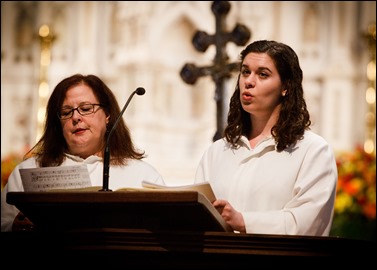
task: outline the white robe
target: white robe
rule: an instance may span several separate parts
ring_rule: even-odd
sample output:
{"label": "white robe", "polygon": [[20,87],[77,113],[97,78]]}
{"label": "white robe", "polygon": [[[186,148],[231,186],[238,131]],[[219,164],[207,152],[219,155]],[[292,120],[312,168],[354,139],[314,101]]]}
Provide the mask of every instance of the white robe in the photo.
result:
{"label": "white robe", "polygon": [[299,141],[292,149],[287,149],[280,153],[276,151],[274,138],[270,137],[264,139],[252,150],[247,137],[242,137],[241,147],[234,149],[222,138],[211,145],[204,154],[196,172],[195,182],[209,181],[217,198],[227,200],[238,211],[242,213],[247,233],[297,235],[328,236],[331,228],[338,175],[335,157],[332,149],[323,138],[310,131],[305,131],[304,139]]}

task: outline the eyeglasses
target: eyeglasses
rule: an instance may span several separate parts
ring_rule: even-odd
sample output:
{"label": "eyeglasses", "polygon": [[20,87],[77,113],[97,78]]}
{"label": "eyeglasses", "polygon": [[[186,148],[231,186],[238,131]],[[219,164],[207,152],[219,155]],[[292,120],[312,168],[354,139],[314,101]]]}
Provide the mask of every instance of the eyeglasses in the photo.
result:
{"label": "eyeglasses", "polygon": [[68,119],[72,117],[75,110],[77,110],[77,111],[80,115],[85,116],[95,113],[99,108],[96,110],[95,111],[95,106],[104,106],[101,104],[84,104],[74,108],[69,108],[63,109],[57,113],[57,116],[62,120]]}

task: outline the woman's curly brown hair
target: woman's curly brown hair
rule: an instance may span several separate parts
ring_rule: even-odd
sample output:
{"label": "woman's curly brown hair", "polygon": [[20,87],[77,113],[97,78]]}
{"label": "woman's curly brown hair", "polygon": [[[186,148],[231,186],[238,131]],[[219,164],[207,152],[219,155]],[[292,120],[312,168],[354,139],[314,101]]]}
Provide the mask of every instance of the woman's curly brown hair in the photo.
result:
{"label": "woman's curly brown hair", "polygon": [[[240,55],[242,63],[248,53],[265,53],[271,57],[275,64],[284,88],[288,90],[281,102],[281,109],[277,123],[272,127],[271,134],[275,139],[277,151],[281,152],[289,146],[294,146],[298,140],[302,139],[305,130],[310,128],[311,122],[310,117],[304,97],[302,82],[303,80],[303,75],[298,58],[293,49],[285,44],[274,41],[264,40],[260,40],[250,44],[242,51]],[[237,85],[234,92],[230,100],[229,110],[227,120],[227,126],[224,131],[224,135],[227,141],[234,147],[238,147],[239,138],[243,135],[247,137],[250,133],[252,129],[249,113],[243,110],[240,100],[239,77],[238,75]]]}

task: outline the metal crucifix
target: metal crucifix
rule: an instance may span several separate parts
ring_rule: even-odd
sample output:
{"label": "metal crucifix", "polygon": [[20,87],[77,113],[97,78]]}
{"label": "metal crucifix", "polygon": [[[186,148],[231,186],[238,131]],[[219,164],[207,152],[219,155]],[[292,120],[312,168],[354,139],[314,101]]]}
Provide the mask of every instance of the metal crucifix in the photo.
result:
{"label": "metal crucifix", "polygon": [[181,70],[180,75],[183,80],[188,84],[194,84],[199,77],[210,75],[215,83],[216,87],[215,94],[215,98],[217,110],[217,130],[213,138],[213,142],[221,138],[224,128],[224,123],[225,123],[223,114],[224,110],[223,105],[223,96],[225,79],[229,78],[232,71],[237,71],[239,67],[239,63],[228,63],[228,56],[226,52],[226,43],[231,41],[240,46],[245,45],[251,35],[250,30],[245,26],[237,23],[232,32],[226,33],[225,18],[230,10],[230,4],[226,1],[214,1],[211,7],[216,19],[216,33],[213,35],[209,35],[202,31],[197,31],[192,40],[194,47],[201,52],[205,52],[211,43],[216,46],[216,53],[213,66],[197,67],[191,63],[185,64]]}

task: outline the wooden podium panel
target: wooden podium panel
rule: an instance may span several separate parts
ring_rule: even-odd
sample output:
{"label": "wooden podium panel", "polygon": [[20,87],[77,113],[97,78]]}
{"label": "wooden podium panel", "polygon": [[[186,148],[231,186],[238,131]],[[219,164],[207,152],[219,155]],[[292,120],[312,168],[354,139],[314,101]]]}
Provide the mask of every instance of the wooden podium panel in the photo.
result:
{"label": "wooden podium panel", "polygon": [[65,191],[37,192],[8,192],[7,197],[7,202],[15,206],[27,217],[33,222],[38,231],[66,231],[80,229],[107,228],[117,228],[159,230],[198,231],[231,231],[230,227],[226,224],[218,212],[202,194],[195,191],[167,191],[159,190],[137,191],[118,191],[112,192],[90,191]]}
{"label": "wooden podium panel", "polygon": [[231,232],[173,231],[151,231],[143,229],[90,229],[88,230],[74,230],[67,232],[23,232],[3,233],[1,241],[3,258],[18,268],[35,266],[39,269],[71,268],[96,269],[142,269],[147,266],[153,269],[215,269],[278,269],[282,268],[297,269],[304,267],[320,269],[327,265],[347,269],[355,265],[357,269],[369,268],[374,261],[376,250],[376,242],[330,237],[292,236],[256,234],[239,234]]}
{"label": "wooden podium panel", "polygon": [[325,265],[335,265],[347,269],[353,263],[359,268],[367,268],[373,263],[376,252],[376,242],[332,237],[322,237],[234,233],[225,226],[221,217],[208,200],[195,191],[169,191],[145,192],[114,192],[10,192],[7,196],[7,202],[16,205],[38,228],[34,231],[1,233],[2,256],[18,268],[35,266],[39,269],[71,268],[138,269],[149,267],[153,269],[216,269],[262,269],[315,267],[321,268]]}

